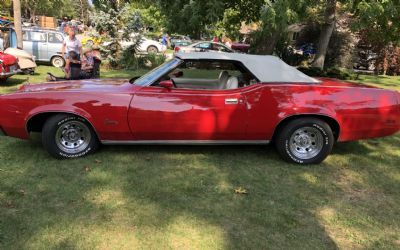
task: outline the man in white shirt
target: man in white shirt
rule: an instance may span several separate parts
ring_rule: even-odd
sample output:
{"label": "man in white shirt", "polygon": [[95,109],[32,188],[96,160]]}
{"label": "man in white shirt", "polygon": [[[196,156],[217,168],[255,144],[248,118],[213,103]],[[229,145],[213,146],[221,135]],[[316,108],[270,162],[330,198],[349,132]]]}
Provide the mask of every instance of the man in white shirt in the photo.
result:
{"label": "man in white shirt", "polygon": [[73,51],[79,55],[83,54],[82,53],[82,46],[81,42],[77,39],[75,35],[75,31],[72,29],[70,29],[68,37],[65,38],[62,48],[62,56],[65,57],[65,51],[68,55],[69,52]]}

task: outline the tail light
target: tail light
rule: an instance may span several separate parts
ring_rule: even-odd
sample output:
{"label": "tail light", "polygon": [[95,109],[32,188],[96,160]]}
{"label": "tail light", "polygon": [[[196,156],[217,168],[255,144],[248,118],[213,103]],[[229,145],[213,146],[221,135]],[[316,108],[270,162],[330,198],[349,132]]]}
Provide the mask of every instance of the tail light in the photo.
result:
{"label": "tail light", "polygon": [[180,47],[178,47],[176,46],[174,50],[176,54],[177,53],[180,51]]}

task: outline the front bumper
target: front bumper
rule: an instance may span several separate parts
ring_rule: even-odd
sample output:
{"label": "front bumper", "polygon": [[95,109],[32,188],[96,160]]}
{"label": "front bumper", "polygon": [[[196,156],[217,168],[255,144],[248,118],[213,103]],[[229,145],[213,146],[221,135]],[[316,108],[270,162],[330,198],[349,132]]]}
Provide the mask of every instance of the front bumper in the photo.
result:
{"label": "front bumper", "polygon": [[10,72],[0,72],[0,77],[1,77],[8,76],[6,77],[11,76],[19,73],[22,71],[20,69]]}

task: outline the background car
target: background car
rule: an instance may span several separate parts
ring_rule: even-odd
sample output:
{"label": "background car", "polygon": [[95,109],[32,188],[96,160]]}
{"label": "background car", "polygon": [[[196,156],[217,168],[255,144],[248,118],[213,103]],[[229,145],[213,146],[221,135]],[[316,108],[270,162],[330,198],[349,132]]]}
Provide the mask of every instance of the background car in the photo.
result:
{"label": "background car", "polygon": [[[64,35],[60,32],[54,30],[38,28],[23,28],[23,49],[27,52],[35,57],[36,61],[44,62],[48,62],[57,67],[62,67],[65,63],[65,61],[61,54],[63,42],[64,42]],[[0,50],[4,42],[0,38]]]}
{"label": "background car", "polygon": [[[156,53],[164,52],[167,48],[160,43],[160,42],[150,39],[146,37],[142,36],[141,41],[138,48],[137,49],[139,52]],[[130,46],[134,45],[136,39],[136,35],[134,34],[133,33],[128,41],[125,41],[127,40],[121,41],[121,44],[122,48],[126,49]],[[107,46],[111,43],[110,42],[107,42],[103,43],[103,46]]]}
{"label": "background car", "polygon": [[18,62],[16,57],[12,56],[13,55],[6,54],[0,51],[0,81],[3,81],[12,76],[20,72],[20,70],[18,66]]}
{"label": "background car", "polygon": [[175,53],[181,52],[179,53],[199,52],[222,52],[231,53],[236,52],[227,46],[221,43],[205,41],[201,41],[201,42],[194,43],[190,45],[186,46],[178,46],[174,48]]}
{"label": "background car", "polygon": [[233,42],[231,45],[231,49],[238,52],[244,53],[248,53],[250,48],[250,44],[249,44],[242,42]]}
{"label": "background car", "polygon": [[174,48],[177,46],[187,46],[191,44],[192,42],[192,41],[189,36],[179,35],[174,34],[170,36],[170,39],[171,47]]}

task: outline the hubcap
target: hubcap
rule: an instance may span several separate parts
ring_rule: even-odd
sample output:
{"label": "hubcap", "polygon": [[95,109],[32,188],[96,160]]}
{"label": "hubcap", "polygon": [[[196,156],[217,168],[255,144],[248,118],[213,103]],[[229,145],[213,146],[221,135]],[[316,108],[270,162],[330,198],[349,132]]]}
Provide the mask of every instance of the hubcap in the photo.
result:
{"label": "hubcap", "polygon": [[64,64],[64,62],[62,58],[58,58],[58,57],[54,59],[53,60],[53,66],[56,67],[62,67]]}
{"label": "hubcap", "polygon": [[91,134],[89,128],[83,123],[79,121],[70,121],[65,123],[57,129],[56,136],[56,143],[59,148],[63,151],[72,154],[81,152],[86,149],[90,142],[91,138]]}
{"label": "hubcap", "polygon": [[295,131],[292,135],[290,139],[290,145],[289,147],[292,154],[298,158],[303,160],[307,160],[316,157],[321,151],[323,147],[323,136],[321,132],[317,129],[313,127],[304,127]]}

